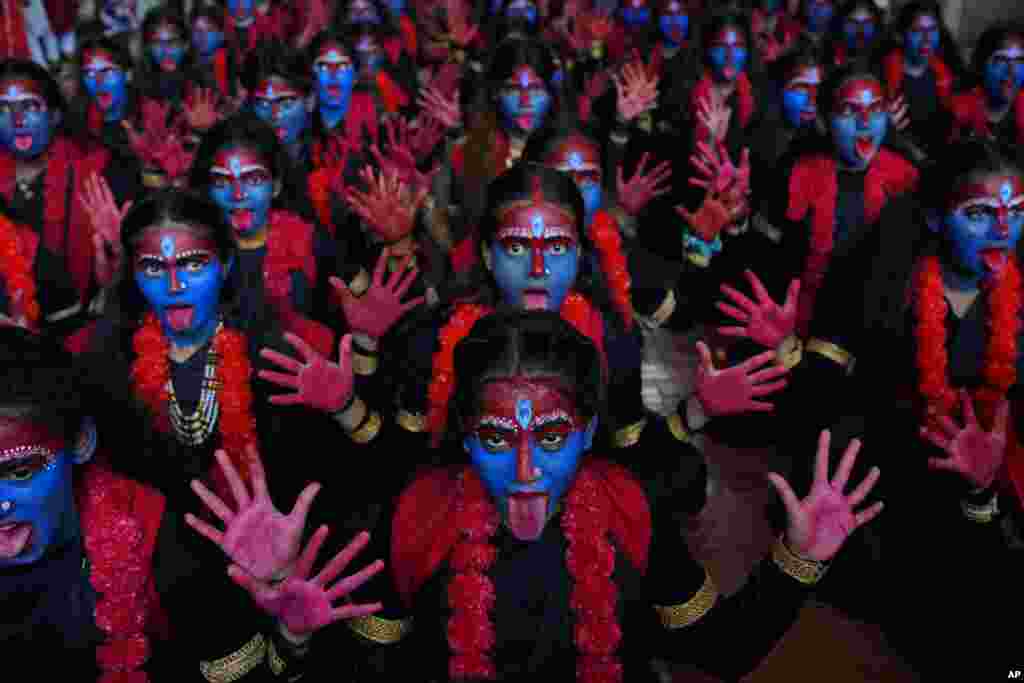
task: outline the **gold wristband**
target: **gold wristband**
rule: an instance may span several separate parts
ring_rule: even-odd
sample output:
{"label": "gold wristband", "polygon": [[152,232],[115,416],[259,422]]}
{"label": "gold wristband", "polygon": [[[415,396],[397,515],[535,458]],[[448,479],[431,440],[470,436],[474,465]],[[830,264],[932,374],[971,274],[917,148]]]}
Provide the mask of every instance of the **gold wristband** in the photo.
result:
{"label": "gold wristband", "polygon": [[999,512],[998,508],[997,497],[994,496],[990,501],[981,505],[977,505],[965,500],[961,500],[961,508],[966,518],[978,524],[989,524],[995,519]]}
{"label": "gold wristband", "polygon": [[401,408],[396,417],[396,421],[401,427],[410,432],[416,433],[420,433],[425,431],[427,427],[427,420],[425,415],[408,411]]}
{"label": "gold wristband", "polygon": [[352,631],[366,639],[379,644],[392,644],[398,642],[411,631],[413,624],[412,618],[395,620],[383,618],[371,615],[351,619],[346,622]]}
{"label": "gold wristband", "polygon": [[841,347],[833,343],[817,338],[810,338],[804,348],[807,353],[816,353],[834,362],[846,370],[847,374],[852,373],[855,363],[855,357],[850,353]]}
{"label": "gold wristband", "polygon": [[274,675],[279,676],[287,667],[287,663],[279,654],[273,641],[271,639],[268,649],[268,660],[271,671]]}
{"label": "gold wristband", "polygon": [[719,595],[718,591],[710,575],[706,573],[704,583],[694,596],[684,603],[670,606],[654,606],[664,627],[672,630],[686,627],[694,623],[704,616],[716,603]]}
{"label": "gold wristband", "polygon": [[378,360],[377,356],[364,355],[353,350],[352,355],[352,363],[353,371],[360,376],[368,376],[372,375],[376,372],[378,365]]}
{"label": "gold wristband", "polygon": [[241,679],[262,663],[266,655],[267,649],[267,642],[262,634],[258,634],[238,650],[222,658],[212,661],[200,661],[200,670],[204,678],[211,683],[232,683]]}
{"label": "gold wristband", "polygon": [[701,268],[707,268],[710,264],[710,259],[709,257],[694,251],[692,251],[686,254],[686,259],[693,264]]}
{"label": "gold wristband", "polygon": [[803,345],[802,341],[796,335],[789,335],[779,346],[776,350],[776,363],[787,370],[791,370],[799,364],[802,359]]}
{"label": "gold wristband", "polygon": [[667,419],[669,429],[673,436],[679,441],[685,443],[691,443],[691,436],[687,429],[682,417],[678,412],[674,412]]}
{"label": "gold wristband", "polygon": [[361,268],[355,277],[348,284],[348,288],[351,293],[356,296],[361,296],[370,288],[370,278],[366,270]]}
{"label": "gold wristband", "polygon": [[637,422],[617,430],[614,436],[613,443],[616,448],[623,448],[632,446],[638,442],[647,422],[646,417]]}
{"label": "gold wristband", "polygon": [[379,433],[382,423],[380,415],[375,411],[370,411],[368,415],[359,427],[353,431],[350,436],[354,442],[361,444],[365,444],[374,439]]}
{"label": "gold wristband", "polygon": [[790,550],[780,534],[772,548],[772,557],[774,562],[784,573],[806,585],[813,585],[819,582],[824,575],[828,567],[828,563],[801,558]]}

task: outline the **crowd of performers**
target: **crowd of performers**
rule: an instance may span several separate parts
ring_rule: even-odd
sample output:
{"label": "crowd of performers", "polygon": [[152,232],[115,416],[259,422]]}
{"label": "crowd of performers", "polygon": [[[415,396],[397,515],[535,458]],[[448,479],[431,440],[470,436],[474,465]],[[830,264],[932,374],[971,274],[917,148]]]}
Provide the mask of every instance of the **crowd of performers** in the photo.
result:
{"label": "crowd of performers", "polygon": [[[756,668],[813,595],[881,628],[890,646],[927,681],[967,664],[976,672],[1024,669],[1024,647],[1013,624],[1023,608],[1024,508],[1022,281],[1017,251],[1024,223],[1024,26],[990,26],[965,61],[935,2],[913,1],[891,14],[869,1],[503,0],[227,0],[223,2],[0,2],[0,530],[0,645],[44,676],[70,670],[72,681],[571,681],[611,683],[655,680],[678,665],[734,681]],[[737,591],[722,591],[682,536],[709,499],[709,462],[725,453],[738,462],[771,452],[775,543]],[[809,662],[805,681],[829,676]]]}

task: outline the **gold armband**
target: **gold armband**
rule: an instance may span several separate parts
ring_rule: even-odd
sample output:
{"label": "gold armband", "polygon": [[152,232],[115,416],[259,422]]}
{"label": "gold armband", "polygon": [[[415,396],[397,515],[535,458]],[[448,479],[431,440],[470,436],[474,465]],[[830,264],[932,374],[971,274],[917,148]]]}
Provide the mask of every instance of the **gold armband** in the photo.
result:
{"label": "gold armband", "polygon": [[353,351],[352,354],[352,367],[354,372],[361,376],[367,376],[372,375],[376,372],[378,365],[378,358],[374,355],[366,355]]}
{"label": "gold armband", "polygon": [[366,444],[375,438],[378,434],[382,425],[382,420],[379,414],[375,411],[370,410],[360,425],[350,435],[353,441],[360,444]]}
{"label": "gold armband", "polygon": [[803,345],[802,341],[795,335],[789,335],[779,346],[776,350],[776,363],[787,370],[791,370],[799,364],[802,359]]}
{"label": "gold armband", "polygon": [[772,546],[772,558],[778,568],[791,577],[807,585],[813,585],[819,582],[824,575],[828,567],[828,563],[801,558],[791,551],[785,543],[781,535]]}
{"label": "gold armband", "polygon": [[850,353],[836,344],[817,338],[810,338],[804,348],[809,353],[816,353],[834,362],[846,370],[847,374],[852,374],[855,363],[855,357]]}
{"label": "gold armband", "polygon": [[262,634],[257,634],[240,649],[222,658],[212,661],[200,661],[200,670],[205,679],[211,683],[232,683],[241,679],[262,663],[267,653],[267,642]]}
{"label": "gold armband", "polygon": [[693,624],[701,618],[714,606],[717,601],[719,593],[710,575],[706,572],[704,583],[694,596],[684,603],[671,606],[654,606],[664,627],[672,630],[686,627]]}
{"label": "gold armband", "polygon": [[346,622],[352,631],[366,639],[379,644],[393,644],[401,640],[411,631],[413,623],[412,619],[401,619],[395,620],[383,618],[371,615],[351,619]]}
{"label": "gold armband", "polygon": [[961,508],[966,518],[978,524],[989,524],[995,519],[999,512],[998,508],[997,497],[993,496],[989,502],[979,505],[974,504],[966,500],[961,500]]}
{"label": "gold armband", "polygon": [[616,431],[614,436],[613,443],[616,448],[622,448],[629,447],[637,443],[646,425],[647,420],[645,418],[635,423],[622,428]]}
{"label": "gold armband", "polygon": [[268,660],[271,671],[275,676],[281,675],[287,667],[287,663],[279,654],[273,641],[271,640],[268,647]]}
{"label": "gold armband", "polygon": [[415,413],[402,409],[397,413],[396,421],[401,427],[410,432],[416,433],[420,433],[425,431],[427,427],[427,420],[425,415],[419,413]]}
{"label": "gold armband", "polygon": [[348,284],[348,288],[351,293],[356,296],[361,296],[370,288],[370,277],[366,270],[361,268],[354,278]]}
{"label": "gold armband", "polygon": [[674,412],[667,419],[668,426],[671,433],[678,441],[685,443],[691,443],[691,436],[685,425],[682,417],[678,412]]}

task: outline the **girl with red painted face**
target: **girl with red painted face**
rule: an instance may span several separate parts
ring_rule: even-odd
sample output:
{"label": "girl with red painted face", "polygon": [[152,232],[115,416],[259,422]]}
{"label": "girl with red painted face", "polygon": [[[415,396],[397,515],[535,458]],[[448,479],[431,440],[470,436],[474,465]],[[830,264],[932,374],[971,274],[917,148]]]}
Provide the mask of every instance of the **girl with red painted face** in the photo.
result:
{"label": "girl with red painted face", "polygon": [[1024,26],[992,26],[982,34],[973,53],[971,71],[976,86],[955,96],[953,100],[954,136],[962,136],[971,133],[996,140],[1005,145],[1021,144],[1024,140]]}
{"label": "girl with red painted face", "polygon": [[[487,315],[448,340],[452,389],[449,430],[457,438],[444,466],[423,470],[382,517],[381,548],[390,548],[389,577],[377,576],[361,595],[385,604],[379,615],[349,622],[351,642],[338,642],[352,657],[362,678],[391,678],[406,654],[417,651],[423,676],[432,680],[508,680],[655,681],[649,662],[652,656],[674,658],[732,680],[754,667],[792,620],[811,583],[816,582],[833,550],[810,549],[793,527],[776,544],[772,560],[765,558],[746,587],[731,598],[720,597],[711,579],[690,555],[678,532],[679,518],[703,478],[691,457],[674,457],[654,483],[602,458],[590,439],[602,412],[601,352],[570,324],[552,313],[530,312]],[[854,517],[850,511],[872,489],[874,473],[849,496],[841,494],[857,451],[848,452],[829,489],[826,438],[819,453],[817,490],[801,503],[779,477],[777,482],[799,527],[823,529],[826,515],[813,501],[827,495],[852,528],[872,518],[881,509],[877,504]],[[446,641],[410,626],[436,623]],[[714,645],[727,638],[731,644],[725,651]],[[834,535],[841,545],[848,531]]]}

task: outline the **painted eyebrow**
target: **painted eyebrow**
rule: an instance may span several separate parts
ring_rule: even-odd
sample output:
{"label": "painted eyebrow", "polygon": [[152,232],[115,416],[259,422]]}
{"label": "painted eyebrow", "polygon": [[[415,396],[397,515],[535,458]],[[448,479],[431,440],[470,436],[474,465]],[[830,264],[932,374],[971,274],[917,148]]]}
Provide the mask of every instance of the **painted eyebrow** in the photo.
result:
{"label": "painted eyebrow", "polygon": [[42,457],[46,459],[48,464],[54,461],[57,453],[51,449],[41,445],[31,445],[29,446],[20,446],[0,451],[0,467],[6,467],[17,464],[24,460],[28,460],[37,457]]}
{"label": "painted eyebrow", "polygon": [[[531,226],[520,226],[511,226],[500,229],[497,234],[497,239],[520,238],[529,240],[533,240],[533,234]],[[561,239],[565,238],[575,240],[576,238],[569,226],[549,225],[544,228],[543,239]]]}
{"label": "painted eyebrow", "polygon": [[559,409],[551,412],[536,416],[534,422],[533,427],[536,429],[557,422],[565,422],[573,426],[573,421],[569,415],[563,410]]}
{"label": "painted eyebrow", "polygon": [[14,102],[27,101],[31,100],[45,103],[45,99],[43,97],[29,93],[21,93],[10,95],[8,94],[0,95],[0,101]]}
{"label": "painted eyebrow", "polygon": [[[241,175],[257,171],[262,171],[269,174],[269,171],[266,167],[258,165],[248,165],[241,168],[240,173]],[[234,176],[234,173],[230,170],[217,166],[213,166],[210,171],[211,173],[216,174],[230,176]]]}
{"label": "painted eyebrow", "polygon": [[476,428],[484,427],[488,427],[505,431],[513,432],[517,431],[517,426],[511,419],[499,416],[483,416],[479,421]]}
{"label": "painted eyebrow", "polygon": [[[999,201],[993,198],[976,198],[978,199],[967,200],[955,208],[958,210],[965,210],[971,208],[977,207],[994,208],[998,209],[1002,205]],[[1024,203],[1024,193],[1012,199],[1009,203],[1009,208],[1016,208]]]}

